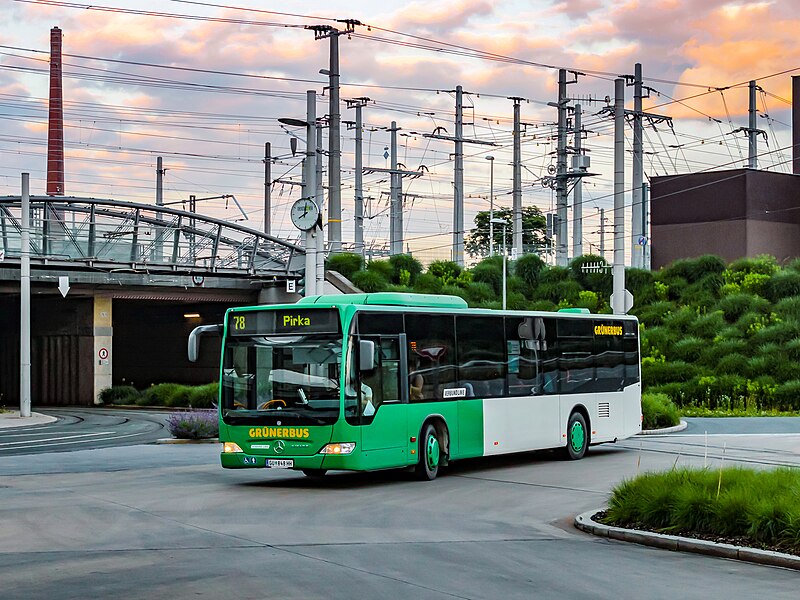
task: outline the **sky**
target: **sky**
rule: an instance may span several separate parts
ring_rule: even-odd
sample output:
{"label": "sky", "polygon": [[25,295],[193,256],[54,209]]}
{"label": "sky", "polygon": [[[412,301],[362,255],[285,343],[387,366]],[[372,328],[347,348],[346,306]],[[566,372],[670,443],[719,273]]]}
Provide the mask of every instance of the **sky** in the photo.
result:
{"label": "sky", "polygon": [[[614,93],[614,78],[632,74],[638,61],[651,94],[643,101],[647,112],[671,117],[671,122],[645,128],[645,177],[747,166],[747,141],[735,129],[748,126],[748,80],[758,84],[759,168],[789,173],[791,76],[800,74],[800,21],[795,0],[750,1],[694,0],[551,0],[509,1],[476,0],[349,2],[240,0],[228,4],[181,0],[99,1],[0,0],[0,195],[19,195],[21,172],[30,172],[32,194],[45,193],[49,40],[51,26],[63,30],[66,195],[154,203],[156,157],[163,156],[165,202],[233,194],[245,210],[247,227],[263,228],[264,144],[270,141],[275,162],[271,175],[282,182],[300,182],[299,158],[290,153],[290,133],[276,121],[281,117],[305,118],[305,90],[317,91],[317,115],[328,114],[327,68],[329,44],[304,27],[311,25],[344,26],[335,19],[360,20],[352,35],[339,37],[343,121],[355,119],[343,99],[369,97],[364,113],[364,165],[385,168],[390,122],[399,126],[399,160],[409,170],[423,169],[424,176],[404,180],[404,237],[408,249],[424,261],[450,258],[453,223],[453,143],[424,137],[440,127],[454,135],[454,87],[464,88],[464,136],[497,145],[465,144],[465,226],[468,231],[477,211],[490,208],[489,154],[494,156],[494,207],[511,207],[513,105],[508,97],[522,97],[523,206],[536,206],[546,213],[554,210],[554,192],[540,183],[555,160],[555,132],[558,67],[580,73],[567,92],[583,106],[584,144],[595,176],[584,182],[584,247],[598,253],[600,208],[613,208],[613,121],[601,111]],[[364,175],[366,203],[365,240],[378,249],[388,242],[388,181],[384,173]],[[342,126],[343,241],[353,241],[354,130]],[[289,206],[300,194],[299,186],[273,183],[272,233],[293,241],[299,235],[289,221]],[[245,218],[232,203],[210,199],[199,204],[199,211],[233,221]],[[626,157],[626,191],[631,185],[630,151]],[[631,149],[632,131],[626,128],[626,150]],[[632,109],[632,91],[626,88],[626,105]]]}

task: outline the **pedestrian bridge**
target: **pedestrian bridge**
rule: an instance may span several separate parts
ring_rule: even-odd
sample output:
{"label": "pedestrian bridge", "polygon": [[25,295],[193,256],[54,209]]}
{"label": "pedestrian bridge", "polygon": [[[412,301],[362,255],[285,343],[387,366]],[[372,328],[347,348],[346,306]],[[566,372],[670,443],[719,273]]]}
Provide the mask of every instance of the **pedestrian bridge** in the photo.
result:
{"label": "pedestrian bridge", "polygon": [[[53,267],[86,268],[95,271],[117,271],[176,272],[267,277],[297,278],[304,266],[304,248],[265,233],[231,222],[173,208],[113,200],[67,197],[30,197],[31,215],[31,263]],[[7,264],[19,263],[21,244],[22,210],[20,197],[0,197],[0,250]]]}

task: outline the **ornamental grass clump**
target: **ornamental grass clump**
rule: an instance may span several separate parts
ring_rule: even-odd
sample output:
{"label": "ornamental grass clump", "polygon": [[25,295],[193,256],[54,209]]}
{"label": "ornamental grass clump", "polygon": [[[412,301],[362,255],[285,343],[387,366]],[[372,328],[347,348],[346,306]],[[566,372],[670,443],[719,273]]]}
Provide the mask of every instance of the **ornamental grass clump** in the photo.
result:
{"label": "ornamental grass clump", "polygon": [[766,547],[786,552],[800,553],[800,470],[785,468],[762,471],[737,467],[732,468],[676,469],[660,473],[647,473],[626,481],[615,487],[604,522],[618,526],[651,530],[670,534],[720,537],[727,538],[734,543]]}
{"label": "ornamental grass clump", "polygon": [[170,432],[173,436],[179,439],[199,439],[216,438],[219,434],[218,414],[216,410],[197,409],[199,410],[178,411],[170,414],[167,420],[167,425]]}

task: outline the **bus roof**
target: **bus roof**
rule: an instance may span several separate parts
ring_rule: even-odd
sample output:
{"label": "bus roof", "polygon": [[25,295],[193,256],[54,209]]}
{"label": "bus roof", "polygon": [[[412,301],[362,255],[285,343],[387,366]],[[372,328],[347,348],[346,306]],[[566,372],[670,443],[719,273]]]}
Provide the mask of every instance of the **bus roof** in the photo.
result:
{"label": "bus roof", "polygon": [[469,308],[467,302],[458,296],[393,292],[379,292],[373,293],[331,295],[311,296],[302,298],[296,304],[323,304],[346,305],[379,305],[434,308],[459,309]]}

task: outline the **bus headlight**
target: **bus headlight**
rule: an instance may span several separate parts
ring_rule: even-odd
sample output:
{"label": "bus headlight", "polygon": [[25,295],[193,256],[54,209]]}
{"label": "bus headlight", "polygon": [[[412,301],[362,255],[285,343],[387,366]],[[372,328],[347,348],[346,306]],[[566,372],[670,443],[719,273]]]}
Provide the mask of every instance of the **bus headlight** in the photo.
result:
{"label": "bus headlight", "polygon": [[239,445],[233,442],[223,442],[223,448],[222,453],[242,453],[243,451]]}
{"label": "bus headlight", "polygon": [[328,444],[321,449],[320,454],[346,455],[351,453],[354,451],[356,444],[352,442],[348,442],[346,443],[332,443]]}

